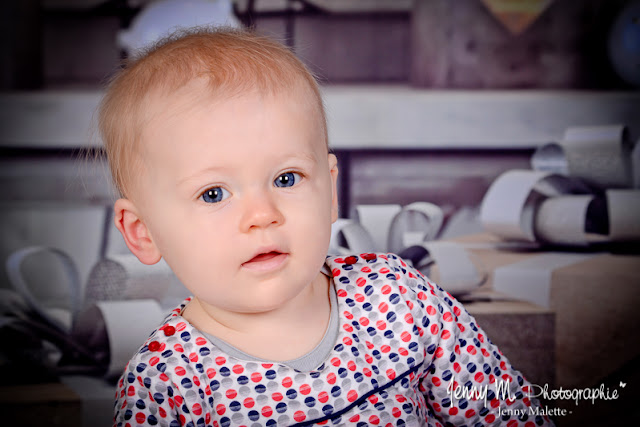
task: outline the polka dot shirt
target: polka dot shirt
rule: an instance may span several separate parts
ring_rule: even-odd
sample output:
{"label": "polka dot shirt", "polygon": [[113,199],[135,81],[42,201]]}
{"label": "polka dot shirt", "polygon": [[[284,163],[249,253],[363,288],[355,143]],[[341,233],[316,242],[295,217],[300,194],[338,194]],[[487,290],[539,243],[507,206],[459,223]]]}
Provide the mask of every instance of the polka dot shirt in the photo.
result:
{"label": "polka dot shirt", "polygon": [[189,299],[171,313],[129,362],[119,382],[116,397],[114,426],[150,425],[167,426],[304,426],[308,425],[393,426],[481,426],[498,425],[531,427],[552,424],[547,418],[536,414],[537,400],[528,397],[529,384],[491,342],[460,303],[393,254],[361,254],[347,257],[328,257],[326,263],[333,277],[337,306],[331,308],[338,317],[336,338],[324,359],[314,369],[301,371],[282,363],[251,360],[223,351],[179,315]]}

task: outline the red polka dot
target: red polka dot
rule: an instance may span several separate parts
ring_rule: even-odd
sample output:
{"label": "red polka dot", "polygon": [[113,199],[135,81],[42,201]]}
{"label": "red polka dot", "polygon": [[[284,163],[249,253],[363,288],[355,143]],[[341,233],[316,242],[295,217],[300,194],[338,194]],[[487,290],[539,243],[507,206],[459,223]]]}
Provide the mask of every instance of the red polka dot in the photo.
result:
{"label": "red polka dot", "polygon": [[437,324],[432,324],[430,328],[430,330],[432,335],[437,335],[439,332],[439,328]]}
{"label": "red polka dot", "polygon": [[386,313],[387,312],[389,307],[387,303],[383,302],[384,303],[379,304],[378,311],[382,313]]}
{"label": "red polka dot", "polygon": [[412,317],[411,313],[407,313],[404,317],[405,322],[409,324],[413,324],[414,322],[413,315]]}
{"label": "red polka dot", "polygon": [[433,377],[432,379],[432,383],[436,386],[440,386],[441,385],[441,381],[440,378],[437,377]]}
{"label": "red polka dot", "polygon": [[444,354],[444,349],[443,351],[442,347],[438,347],[435,352],[435,357],[437,358],[441,358]]}
{"label": "red polka dot", "polygon": [[244,367],[241,365],[239,364],[237,364],[232,367],[232,371],[236,374],[240,374],[244,371]]}
{"label": "red polka dot", "polygon": [[304,412],[302,411],[296,411],[294,414],[294,418],[297,422],[301,422],[305,420],[306,418],[306,416]]}
{"label": "red polka dot", "polygon": [[356,281],[357,286],[360,287],[364,286],[366,284],[367,280],[365,278],[361,277],[359,277]]}
{"label": "red polka dot", "polygon": [[281,401],[283,399],[283,395],[282,394],[278,392],[274,392],[272,395],[272,399],[275,401]]}
{"label": "red polka dot", "polygon": [[493,414],[490,414],[485,417],[485,421],[490,424],[494,422],[496,418]]}
{"label": "red polka dot", "polygon": [[243,405],[247,408],[252,408],[255,404],[254,398],[248,397],[243,401]]}
{"label": "red polka dot", "polygon": [[354,390],[350,390],[347,395],[347,398],[349,402],[354,402],[358,397],[358,393]]}
{"label": "red polka dot", "polygon": [[186,322],[181,322],[177,324],[175,328],[178,331],[183,331],[186,327],[187,326]]}
{"label": "red polka dot", "polygon": [[168,325],[164,328],[164,330],[163,331],[165,335],[166,336],[170,336],[174,335],[176,330],[175,327]]}
{"label": "red polka dot", "polygon": [[218,415],[223,415],[226,411],[226,406],[222,404],[218,404],[216,407],[216,411]]}
{"label": "red polka dot", "polygon": [[227,389],[225,393],[226,397],[232,399],[236,397],[237,395],[237,391],[233,389]]}
{"label": "red polka dot", "polygon": [[445,339],[449,339],[451,337],[451,333],[447,330],[443,330],[441,334],[441,338],[447,340]]}
{"label": "red polka dot", "polygon": [[179,366],[174,369],[176,370],[174,370],[177,375],[182,376],[186,374],[186,370],[182,367]]}
{"label": "red polka dot", "polygon": [[191,353],[189,356],[189,360],[194,363],[198,361],[198,355],[195,353]]}
{"label": "red polka dot", "polygon": [[262,408],[261,413],[264,417],[269,417],[273,414],[273,410],[270,406],[266,406]]}
{"label": "red polka dot", "polygon": [[386,322],[382,321],[383,320],[379,320],[376,322],[376,326],[379,330],[383,330],[386,329]]}
{"label": "red polka dot", "polygon": [[192,413],[193,413],[198,416],[202,414],[202,408],[200,404],[196,403],[192,406]]}
{"label": "red polka dot", "polygon": [[465,413],[465,417],[467,418],[471,418],[475,416],[476,414],[475,410],[471,409],[468,409]]}
{"label": "red polka dot", "polygon": [[148,344],[148,349],[153,352],[158,351],[160,347],[160,343],[157,341],[153,341]]}
{"label": "red polka dot", "polygon": [[197,345],[202,346],[208,343],[206,339],[202,337],[197,337],[195,341]]}
{"label": "red polka dot", "polygon": [[388,369],[386,372],[387,377],[392,380],[396,377],[396,372],[392,369]]}
{"label": "red polka dot", "polygon": [[216,376],[216,370],[212,368],[208,368],[206,372],[208,378],[210,379]]}
{"label": "red polka dot", "polygon": [[381,289],[382,294],[387,295],[392,291],[392,288],[388,285],[384,285]]}
{"label": "red polka dot", "polygon": [[174,345],[174,350],[180,352],[180,353],[184,352],[184,349],[181,344],[178,343]]}
{"label": "red polka dot", "polygon": [[369,319],[365,317],[361,317],[358,322],[363,326],[368,326],[369,324]]}
{"label": "red polka dot", "polygon": [[308,395],[311,391],[311,386],[308,384],[302,384],[299,389],[300,393],[304,395]]}
{"label": "red polka dot", "polygon": [[158,357],[155,357],[151,358],[149,362],[151,366],[155,366],[159,361],[160,359]]}
{"label": "red polka dot", "polygon": [[368,420],[370,424],[377,425],[380,423],[380,419],[377,416],[373,415],[371,416],[370,416]]}
{"label": "red polka dot", "polygon": [[293,382],[291,378],[292,377],[285,377],[282,382],[283,387],[288,388],[292,386]]}
{"label": "red polka dot", "polygon": [[318,400],[322,403],[326,403],[328,401],[329,397],[328,393],[324,391],[322,392],[320,392],[318,396]]}
{"label": "red polka dot", "polygon": [[144,413],[140,412],[138,412],[135,417],[138,424],[142,424],[146,421],[146,417]]}
{"label": "red polka dot", "polygon": [[449,415],[454,416],[458,413],[458,408],[456,407],[451,407],[448,412],[449,412]]}
{"label": "red polka dot", "polygon": [[262,380],[262,376],[259,372],[255,372],[251,374],[251,380],[256,383]]}

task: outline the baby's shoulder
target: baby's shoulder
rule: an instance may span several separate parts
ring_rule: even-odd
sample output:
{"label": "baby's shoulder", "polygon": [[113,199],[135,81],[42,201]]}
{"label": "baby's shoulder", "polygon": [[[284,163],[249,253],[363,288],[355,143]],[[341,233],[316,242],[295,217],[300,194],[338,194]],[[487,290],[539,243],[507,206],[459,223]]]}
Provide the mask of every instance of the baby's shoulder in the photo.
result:
{"label": "baby's shoulder", "polygon": [[381,291],[386,292],[399,291],[403,294],[408,293],[429,292],[435,296],[441,290],[419,271],[415,269],[406,261],[396,254],[390,253],[363,253],[345,256],[331,256],[327,258],[327,263],[337,287],[347,291],[361,288],[368,292]]}

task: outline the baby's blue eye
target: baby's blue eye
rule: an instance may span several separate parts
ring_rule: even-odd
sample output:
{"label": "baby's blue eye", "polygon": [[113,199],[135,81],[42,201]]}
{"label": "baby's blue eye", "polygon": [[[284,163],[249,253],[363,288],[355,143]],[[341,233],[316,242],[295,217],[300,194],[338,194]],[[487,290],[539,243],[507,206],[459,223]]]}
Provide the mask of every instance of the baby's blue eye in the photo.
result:
{"label": "baby's blue eye", "polygon": [[301,177],[298,173],[292,172],[288,172],[282,174],[275,179],[274,184],[277,187],[291,187],[300,181]]}
{"label": "baby's blue eye", "polygon": [[204,202],[209,203],[218,203],[227,198],[229,195],[228,191],[220,187],[214,187],[207,190],[202,194],[201,198]]}

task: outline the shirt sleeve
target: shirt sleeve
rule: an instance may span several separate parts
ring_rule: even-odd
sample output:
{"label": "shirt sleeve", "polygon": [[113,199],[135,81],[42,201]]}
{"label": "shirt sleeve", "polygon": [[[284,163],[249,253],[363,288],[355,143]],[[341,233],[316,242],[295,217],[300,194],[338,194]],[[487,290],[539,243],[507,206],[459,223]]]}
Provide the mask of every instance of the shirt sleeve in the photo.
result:
{"label": "shirt sleeve", "polygon": [[134,358],[129,363],[118,383],[115,399],[114,414],[114,426],[121,427],[140,425],[167,425],[171,427],[176,427],[187,424],[183,413],[189,414],[183,399],[177,392],[177,388],[172,384],[166,374],[155,367]]}
{"label": "shirt sleeve", "polygon": [[444,425],[505,425],[510,427],[523,426],[529,427],[553,425],[536,399],[530,396],[531,385],[520,372],[516,370],[466,310],[461,303],[400,258],[395,257],[395,268],[406,284],[413,297],[414,313],[419,313],[422,340],[426,350],[424,368],[421,373],[420,387],[432,415]]}

